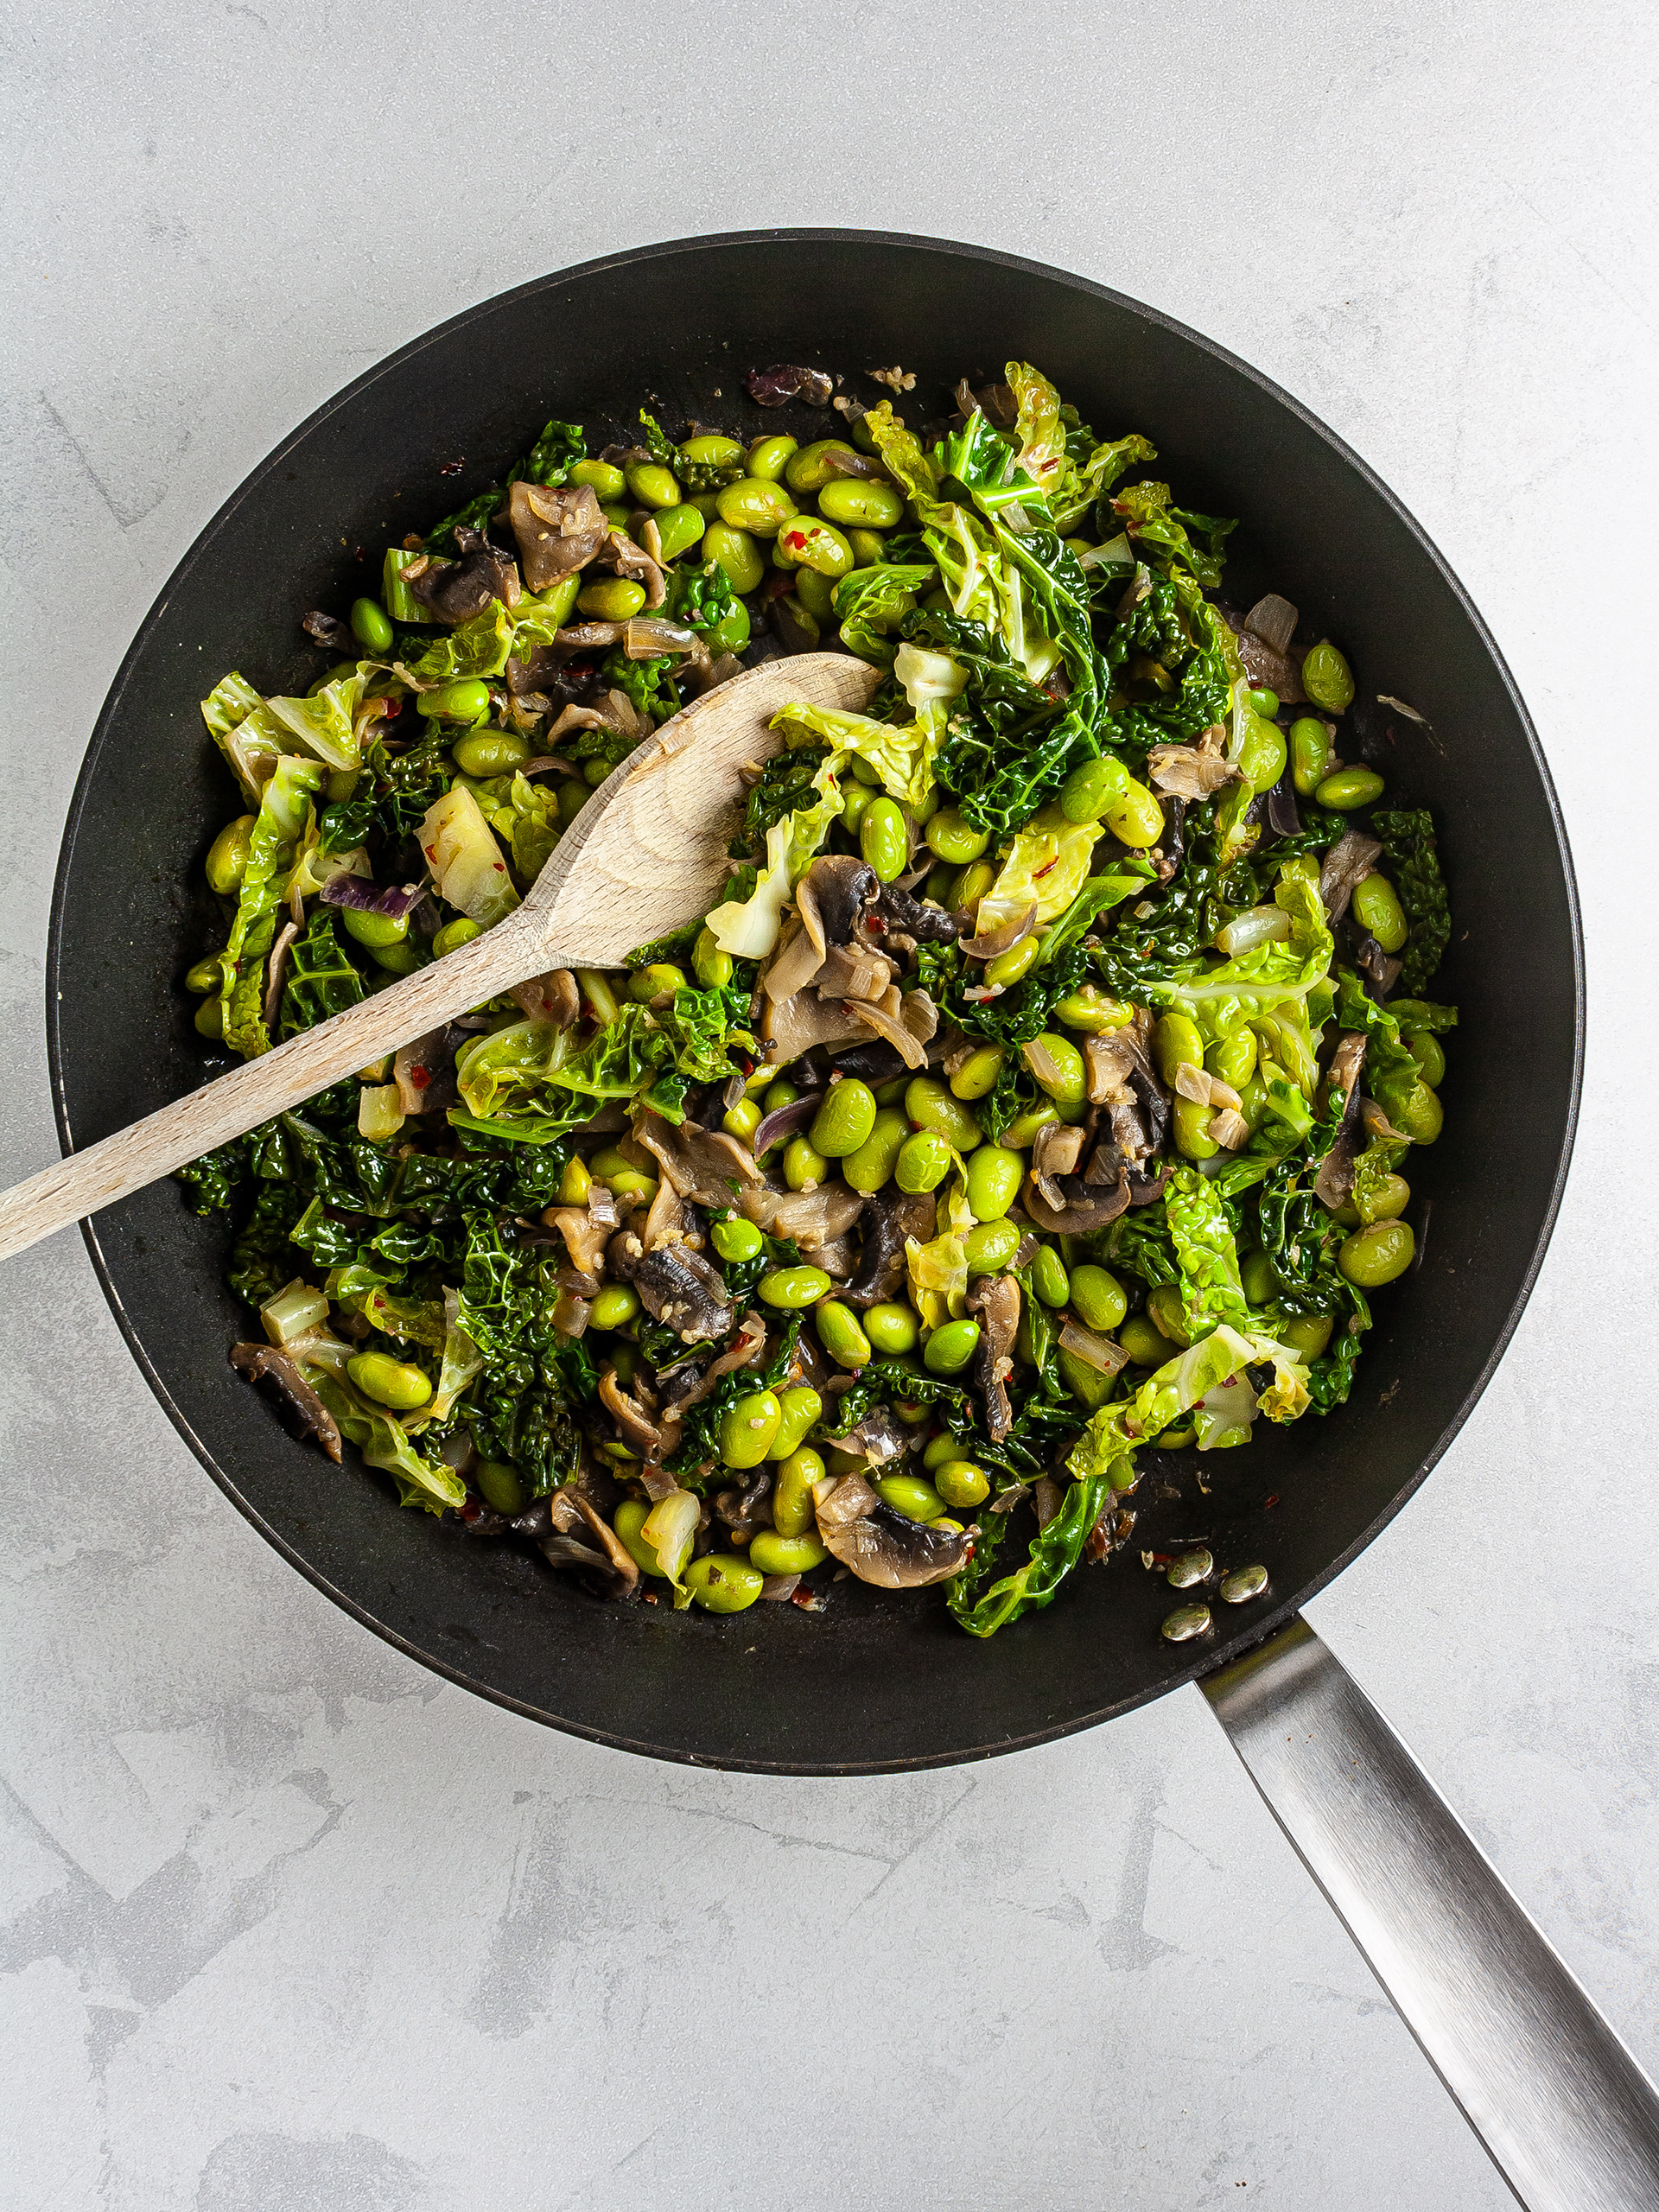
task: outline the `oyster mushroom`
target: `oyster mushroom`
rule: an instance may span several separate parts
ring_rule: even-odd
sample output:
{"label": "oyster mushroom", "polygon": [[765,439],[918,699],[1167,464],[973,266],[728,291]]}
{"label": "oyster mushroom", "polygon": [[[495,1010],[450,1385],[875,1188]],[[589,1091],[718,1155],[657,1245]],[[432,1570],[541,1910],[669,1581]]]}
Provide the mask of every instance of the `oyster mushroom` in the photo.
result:
{"label": "oyster mushroom", "polygon": [[712,1132],[689,1119],[677,1127],[652,1111],[645,1111],[636,1121],[637,1141],[657,1160],[664,1175],[679,1194],[710,1209],[728,1210],[734,1202],[733,1186],[763,1185],[764,1177],[750,1150],[725,1132]]}
{"label": "oyster mushroom", "polygon": [[337,1465],[341,1463],[341,1437],[335,1420],[304,1378],[296,1362],[282,1351],[265,1344],[250,1342],[233,1345],[229,1355],[231,1364],[249,1381],[259,1386],[275,1404],[285,1428],[297,1440],[313,1436],[328,1458]]}
{"label": "oyster mushroom", "polygon": [[927,1243],[935,1234],[937,1203],[932,1193],[906,1194],[887,1188],[867,1198],[861,1217],[862,1242],[857,1269],[840,1293],[844,1302],[860,1308],[891,1300],[901,1294],[907,1279],[906,1247],[907,1237]]}
{"label": "oyster mushroom", "polygon": [[1313,1186],[1319,1202],[1334,1210],[1346,1202],[1352,1191],[1361,1125],[1360,1077],[1367,1052],[1368,1039],[1363,1033],[1344,1033],[1339,1039],[1331,1063],[1328,1079],[1332,1090],[1342,1092],[1344,1102],[1339,1131],[1320,1165]]}
{"label": "oyster mushroom", "polygon": [[1088,1235],[1109,1225],[1133,1203],[1128,1163],[1116,1143],[1101,1141],[1084,1175],[1046,1176],[1064,1203],[1057,1208],[1047,1202],[1034,1168],[1027,1181],[1024,1202],[1028,1215],[1040,1229],[1055,1235]]}
{"label": "oyster mushroom", "polygon": [[684,1245],[671,1245],[646,1254],[634,1268],[632,1278],[642,1302],[653,1319],[675,1330],[683,1342],[695,1343],[725,1336],[734,1317],[721,1274],[711,1264]]}
{"label": "oyster mushroom", "polygon": [[414,596],[443,623],[453,627],[474,618],[498,599],[511,608],[521,596],[517,564],[479,533],[462,526],[454,534],[462,556],[455,562],[432,562],[408,584]]}
{"label": "oyster mushroom", "polygon": [[[890,930],[909,938],[913,944],[955,942],[961,934],[961,925],[954,915],[930,902],[919,900],[897,883],[881,886],[874,913]],[[872,918],[866,917],[865,928],[871,929]]]}
{"label": "oyster mushroom", "polygon": [[896,1590],[924,1586],[944,1580],[959,1571],[969,1555],[973,1540],[963,1531],[946,1531],[912,1521],[882,1503],[862,1474],[843,1475],[816,1508],[819,1536],[830,1552],[860,1580],[880,1587]]}
{"label": "oyster mushroom", "polygon": [[543,1211],[542,1223],[563,1234],[573,1268],[583,1279],[589,1295],[598,1287],[598,1281],[603,1270],[607,1243],[619,1225],[614,1195],[601,1183],[592,1184],[584,1206],[553,1206]]}
{"label": "oyster mushroom", "polygon": [[1332,926],[1346,914],[1354,888],[1371,871],[1382,849],[1379,842],[1351,828],[1326,851],[1319,870],[1319,894]]}
{"label": "oyster mushroom", "polygon": [[596,557],[598,566],[612,569],[620,575],[639,582],[646,589],[645,605],[647,610],[660,607],[666,601],[666,585],[659,562],[649,551],[642,549],[626,534],[612,528]]}
{"label": "oyster mushroom", "polygon": [[520,480],[511,487],[508,518],[518,548],[525,581],[532,589],[539,592],[569,571],[587,566],[607,541],[611,528],[590,486],[561,490]]}
{"label": "oyster mushroom", "polygon": [[614,1364],[604,1368],[598,1388],[600,1400],[611,1415],[620,1435],[641,1460],[656,1463],[661,1460],[665,1448],[664,1434],[651,1417],[651,1410],[641,1398],[636,1398],[623,1386]]}
{"label": "oyster mushroom", "polygon": [[860,1217],[867,1202],[863,1196],[841,1182],[828,1182],[811,1190],[779,1193],[766,1187],[742,1192],[737,1202],[741,1211],[769,1235],[795,1241],[804,1252],[814,1253],[845,1236]]}
{"label": "oyster mushroom", "polygon": [[902,1456],[909,1447],[910,1434],[899,1427],[887,1407],[877,1406],[843,1434],[833,1439],[836,1450],[864,1458],[869,1465],[880,1466]]}
{"label": "oyster mushroom", "polygon": [[970,1385],[980,1394],[985,1407],[987,1430],[994,1442],[1002,1442],[1013,1424],[1006,1383],[1012,1370],[1012,1351],[1020,1317],[1021,1300],[1019,1285],[1009,1274],[982,1278],[966,1295],[967,1311],[980,1319],[981,1334],[968,1370]]}
{"label": "oyster mushroom", "polygon": [[854,855],[829,855],[817,857],[794,890],[799,926],[772,957],[762,978],[762,988],[774,1004],[815,982],[830,946],[850,946],[867,906],[873,902],[880,888],[879,878],[867,862]]}
{"label": "oyster mushroom", "polygon": [[537,1537],[537,1547],[553,1567],[574,1568],[596,1595],[617,1600],[629,1596],[639,1584],[639,1567],[592,1502],[568,1485],[549,1500],[550,1534]]}

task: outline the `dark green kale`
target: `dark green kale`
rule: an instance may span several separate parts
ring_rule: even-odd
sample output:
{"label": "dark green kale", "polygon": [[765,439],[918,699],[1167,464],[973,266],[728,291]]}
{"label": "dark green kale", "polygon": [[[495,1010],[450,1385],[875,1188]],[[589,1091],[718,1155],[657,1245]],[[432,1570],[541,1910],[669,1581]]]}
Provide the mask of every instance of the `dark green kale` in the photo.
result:
{"label": "dark green kale", "polygon": [[721,1377],[713,1392],[685,1414],[681,1444],[664,1462],[667,1471],[685,1480],[711,1460],[718,1463],[718,1431],[725,1414],[738,1400],[753,1391],[778,1388],[785,1382],[799,1336],[802,1317],[791,1313],[765,1361],[747,1366]]}
{"label": "dark green kale", "polygon": [[[671,654],[632,660],[620,646],[613,647],[601,664],[600,674],[609,685],[624,690],[638,711],[660,724],[677,712],[681,704],[673,676],[679,664],[677,657]],[[568,748],[571,757],[582,757],[575,745]]]}
{"label": "dark green kale", "polygon": [[521,480],[551,487],[565,485],[572,467],[587,457],[582,426],[550,419],[524,461],[510,474],[508,483]]}
{"label": "dark green kale", "polygon": [[365,994],[361,976],[342,949],[336,936],[333,910],[321,904],[315,911],[306,931],[291,947],[278,1024],[279,1035],[284,1039],[316,1025],[361,1001]]}
{"label": "dark green kale", "polygon": [[[827,746],[809,745],[773,753],[765,763],[761,775],[747,792],[742,827],[728,848],[731,858],[759,862],[765,855],[767,833],[775,823],[798,809],[812,805],[817,798],[812,779],[830,753]],[[748,894],[734,891],[727,895],[738,898]]]}
{"label": "dark green kale", "polygon": [[741,602],[720,564],[711,559],[700,568],[680,564],[673,572],[666,612],[676,620],[697,631],[709,632],[736,613]]}
{"label": "dark green kale", "polygon": [[185,1186],[188,1195],[186,1201],[191,1211],[202,1216],[231,1208],[238,1188],[251,1173],[248,1141],[238,1137],[222,1147],[204,1154],[175,1171],[175,1179]]}
{"label": "dark green kale", "polygon": [[1432,817],[1427,810],[1376,811],[1371,817],[1373,829],[1381,841],[1408,925],[1399,982],[1402,993],[1419,995],[1438,969],[1450,937],[1449,902],[1440,865]]}

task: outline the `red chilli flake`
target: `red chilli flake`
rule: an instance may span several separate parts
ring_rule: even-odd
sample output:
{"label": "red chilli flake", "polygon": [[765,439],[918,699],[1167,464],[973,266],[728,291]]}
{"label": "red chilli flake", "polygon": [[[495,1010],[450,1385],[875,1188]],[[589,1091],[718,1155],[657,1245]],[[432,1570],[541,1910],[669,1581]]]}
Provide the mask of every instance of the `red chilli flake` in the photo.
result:
{"label": "red chilli flake", "polygon": [[423,1090],[430,1083],[431,1077],[429,1071],[423,1067],[416,1066],[410,1071],[410,1080],[417,1090]]}
{"label": "red chilli flake", "polygon": [[1269,1509],[1274,1506],[1280,1502],[1278,1494],[1275,1493],[1268,1496],[1264,1502],[1265,1508]]}

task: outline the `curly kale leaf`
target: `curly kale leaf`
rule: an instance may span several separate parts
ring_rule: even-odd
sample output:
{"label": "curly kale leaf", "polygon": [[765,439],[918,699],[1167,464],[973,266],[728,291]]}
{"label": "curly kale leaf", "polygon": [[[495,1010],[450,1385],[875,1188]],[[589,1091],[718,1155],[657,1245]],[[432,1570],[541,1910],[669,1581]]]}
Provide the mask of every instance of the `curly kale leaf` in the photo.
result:
{"label": "curly kale leaf", "polygon": [[204,1217],[214,1211],[230,1209],[238,1186],[251,1173],[248,1139],[239,1138],[202,1156],[175,1171],[175,1178],[189,1193],[186,1201],[191,1211]]}
{"label": "curly kale leaf", "polygon": [[743,478],[747,465],[741,458],[733,462],[714,462],[688,459],[683,448],[673,445],[653,416],[642,409],[639,418],[645,429],[644,443],[654,461],[669,468],[686,492],[696,493],[711,493]]}
{"label": "curly kale leaf", "polygon": [[503,505],[505,494],[498,485],[481,493],[433,527],[424,538],[423,551],[454,557],[461,551],[457,534],[462,528],[481,533]]}
{"label": "curly kale leaf", "polygon": [[[816,804],[819,798],[812,780],[829,755],[830,748],[820,745],[809,745],[772,754],[765,764],[760,779],[748,791],[742,826],[728,848],[731,858],[759,862],[766,854],[767,833],[774,824],[795,811]],[[746,894],[729,890],[728,896],[734,899]]]}
{"label": "curly kale leaf", "polygon": [[571,467],[587,457],[582,426],[550,419],[524,461],[509,474],[509,483],[522,480],[552,487],[566,484]]}
{"label": "curly kale leaf", "polygon": [[631,972],[658,963],[680,964],[689,958],[703,926],[700,921],[694,920],[660,938],[636,949],[626,956],[626,966]]}
{"label": "curly kale leaf", "polygon": [[1143,556],[1185,568],[1201,586],[1212,590],[1221,584],[1224,543],[1236,525],[1236,520],[1204,516],[1173,505],[1168,485],[1148,481],[1121,489],[1111,500],[1112,512],[1124,523]]}
{"label": "curly kale leaf", "polygon": [[1449,903],[1440,865],[1432,817],[1427,810],[1375,811],[1370,820],[1393,871],[1393,879],[1409,925],[1399,984],[1405,993],[1419,994],[1438,969],[1450,937]]}
{"label": "curly kale leaf", "polygon": [[[680,700],[672,676],[679,663],[674,654],[632,660],[620,645],[611,649],[601,664],[601,675],[607,683],[624,691],[639,713],[649,715],[658,725],[679,711]],[[574,745],[569,749],[572,757],[582,757]],[[601,734],[588,731],[588,737]]]}
{"label": "curly kale leaf", "polygon": [[321,905],[313,914],[306,931],[291,947],[279,1019],[279,1034],[284,1039],[316,1025],[361,1001],[365,994],[359,972],[346,956],[336,936],[333,912]]}
{"label": "curly kale leaf", "polygon": [[1007,1624],[1052,1603],[1061,1582],[1078,1563],[1089,1535],[1112,1493],[1109,1478],[1103,1471],[1071,1484],[1065,1490],[1059,1509],[1032,1541],[1026,1563],[979,1595],[976,1586],[964,1586],[964,1576],[954,1577],[947,1591],[947,1602],[962,1627],[978,1637],[988,1637]]}
{"label": "curly kale leaf", "polygon": [[667,610],[676,620],[699,632],[709,632],[735,613],[741,602],[720,563],[709,559],[702,568],[683,566],[673,571]]}

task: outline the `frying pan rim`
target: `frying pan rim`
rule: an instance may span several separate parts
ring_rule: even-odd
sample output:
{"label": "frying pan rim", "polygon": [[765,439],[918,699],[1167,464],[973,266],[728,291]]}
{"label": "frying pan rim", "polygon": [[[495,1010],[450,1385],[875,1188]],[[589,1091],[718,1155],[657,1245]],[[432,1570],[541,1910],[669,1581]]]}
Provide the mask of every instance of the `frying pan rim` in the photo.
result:
{"label": "frying pan rim", "polygon": [[971,243],[897,232],[807,226],[698,235],[635,246],[543,275],[474,303],[382,358],[323,403],[273,448],[212,515],[181,556],[133,635],[93,727],[67,816],[48,917],[46,976],[48,1081],[61,1149],[73,1151],[61,1025],[64,937],[74,849],[103,756],[134,670],[178,586],[203,556],[221,527],[313,431],[382,378],[471,323],[554,285],[684,254],[753,245],[844,244],[919,249],[1060,284],[1119,308],[1195,346],[1257,388],[1313,432],[1383,504],[1429,559],[1492,664],[1524,736],[1543,793],[1565,888],[1573,986],[1573,1047],[1568,1103],[1549,1197],[1522,1280],[1480,1372],[1428,1452],[1370,1524],[1296,1594],[1154,1686],[1122,1702],[995,1742],[902,1758],[827,1762],[709,1755],[642,1741],[547,1713],[423,1649],[339,1587],[290,1544],[236,1488],[163,1382],[124,1306],[92,1219],[79,1225],[100,1287],[138,1368],[175,1429],[224,1494],[266,1543],[337,1606],[420,1666],[497,1705],[549,1728],[639,1756],[724,1770],[832,1778],[951,1766],[1035,1747],[1103,1724],[1232,1662],[1274,1632],[1347,1568],[1414,1496],[1468,1419],[1508,1348],[1537,1279],[1557,1220],[1573,1154],[1581,1100],[1586,1024],[1584,942],[1576,880],[1557,791],[1531,717],[1503,653],[1471,595],[1427,532],[1367,462],[1302,403],[1217,342],[1128,294],[1054,266]]}

